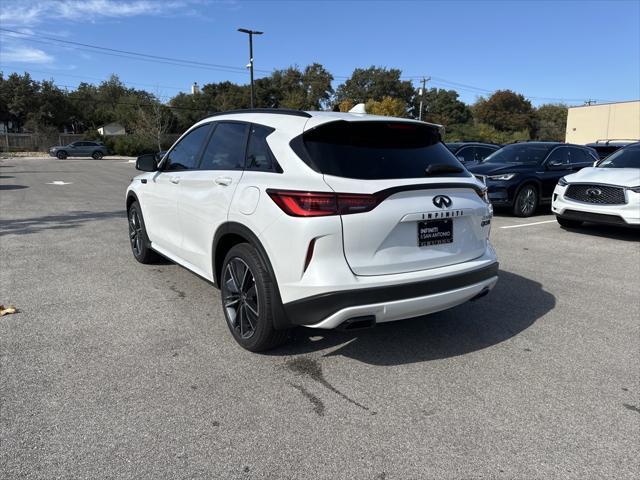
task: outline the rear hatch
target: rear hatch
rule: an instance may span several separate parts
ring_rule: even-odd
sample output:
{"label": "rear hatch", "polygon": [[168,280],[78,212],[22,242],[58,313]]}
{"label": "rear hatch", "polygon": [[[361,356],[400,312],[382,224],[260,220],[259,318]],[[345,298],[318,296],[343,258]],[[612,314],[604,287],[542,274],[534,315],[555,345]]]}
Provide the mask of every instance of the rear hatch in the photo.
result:
{"label": "rear hatch", "polygon": [[315,169],[323,174],[325,182],[337,193],[357,193],[374,195],[377,206],[368,211],[342,215],[344,256],[355,275],[376,275],[400,273],[434,268],[464,262],[481,256],[485,250],[489,227],[489,208],[481,197],[482,187],[441,142],[437,128],[426,124],[394,121],[338,121],[319,126],[303,134],[305,149],[308,154],[306,161]]}

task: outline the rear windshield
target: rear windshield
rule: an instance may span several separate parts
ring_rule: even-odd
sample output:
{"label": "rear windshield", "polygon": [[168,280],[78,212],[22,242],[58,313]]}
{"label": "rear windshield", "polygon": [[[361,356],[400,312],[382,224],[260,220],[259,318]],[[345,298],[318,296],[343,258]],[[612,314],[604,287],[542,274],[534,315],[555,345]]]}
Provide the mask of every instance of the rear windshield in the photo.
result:
{"label": "rear windshield", "polygon": [[606,158],[608,156],[622,147],[619,146],[595,146],[591,147],[594,148],[597,152],[600,159]]}
{"label": "rear windshield", "polygon": [[348,178],[374,180],[379,179],[418,178],[427,176],[426,169],[431,165],[450,167],[453,172],[440,172],[436,176],[459,177],[471,176],[462,165],[440,140],[439,130],[431,126],[404,122],[357,122],[337,121],[316,128],[305,133],[302,137],[306,153],[297,151],[303,160],[320,173]]}

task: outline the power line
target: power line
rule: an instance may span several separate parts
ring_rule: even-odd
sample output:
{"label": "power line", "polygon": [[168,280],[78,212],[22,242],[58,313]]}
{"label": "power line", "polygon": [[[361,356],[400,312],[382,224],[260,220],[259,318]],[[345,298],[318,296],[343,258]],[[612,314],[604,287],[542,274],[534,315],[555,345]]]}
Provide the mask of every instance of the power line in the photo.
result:
{"label": "power line", "polygon": [[[22,32],[15,30],[0,27],[0,32],[7,32],[13,35],[1,34],[15,39],[15,35],[21,35],[23,40],[49,45],[49,43],[36,38],[40,38],[66,45],[79,50],[124,58],[191,68],[219,71],[227,73],[245,74],[245,67],[240,67],[175,58],[117,49],[67,40],[56,37]],[[492,94],[498,91],[453,81],[441,77],[431,76],[435,84],[455,87],[456,89],[486,94]],[[531,100],[561,101],[572,102],[583,102],[585,99],[553,97],[542,97],[527,95],[522,95]],[[401,76],[402,80],[418,80],[426,76],[425,74],[417,76]],[[333,75],[333,79],[349,79],[351,76]],[[254,69],[258,72],[268,74],[271,70]],[[594,99],[600,102],[613,102],[612,100],[600,99]]]}
{"label": "power line", "polygon": [[[149,54],[95,45],[67,40],[56,37],[22,32],[10,29],[0,27],[0,31],[7,32],[13,35],[2,34],[14,39],[16,35],[20,35],[23,40],[50,45],[51,41],[66,45],[79,50],[125,58],[135,59],[165,64],[210,70],[223,71],[229,73],[245,73],[245,68],[228,65],[224,65],[170,57]],[[270,71],[256,69],[257,72],[270,73]],[[38,38],[50,41],[48,43],[38,39]]]}

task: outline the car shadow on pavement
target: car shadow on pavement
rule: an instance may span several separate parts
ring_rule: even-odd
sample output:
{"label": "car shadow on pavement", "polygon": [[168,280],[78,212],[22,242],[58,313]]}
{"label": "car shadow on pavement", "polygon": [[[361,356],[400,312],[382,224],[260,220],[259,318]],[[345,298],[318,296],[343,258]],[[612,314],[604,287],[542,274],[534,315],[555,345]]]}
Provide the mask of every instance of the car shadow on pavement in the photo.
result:
{"label": "car shadow on pavement", "polygon": [[577,228],[560,227],[565,231],[577,234],[594,236],[607,238],[615,240],[621,240],[625,241],[636,242],[640,240],[640,228],[632,228],[621,226],[598,224],[591,224],[587,223]]}
{"label": "car shadow on pavement", "polygon": [[554,295],[544,290],[540,283],[506,271],[500,271],[498,284],[490,294],[474,302],[468,302],[450,310],[412,319],[378,325],[372,329],[353,332],[344,332],[301,328],[296,330],[292,342],[269,353],[273,355],[301,355],[341,345],[324,356],[345,356],[371,365],[390,366],[454,357],[490,347],[516,336],[554,308],[556,301]]}
{"label": "car shadow on pavement", "polygon": [[123,208],[122,210],[98,212],[84,211],[78,211],[57,215],[50,215],[20,219],[16,219],[0,220],[0,236],[5,235],[20,235],[36,233],[45,230],[53,230],[75,228],[85,223],[92,221],[114,218],[126,218],[126,214]]}

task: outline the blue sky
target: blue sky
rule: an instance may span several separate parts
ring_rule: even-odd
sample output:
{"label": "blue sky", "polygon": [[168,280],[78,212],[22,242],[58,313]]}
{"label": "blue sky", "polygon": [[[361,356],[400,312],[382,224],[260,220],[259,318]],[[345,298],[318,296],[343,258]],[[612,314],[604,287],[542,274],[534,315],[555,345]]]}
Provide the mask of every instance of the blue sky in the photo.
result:
{"label": "blue sky", "polygon": [[[255,40],[255,65],[258,77],[273,69],[319,62],[336,76],[335,87],[357,67],[382,66],[401,68],[404,77],[417,81],[421,75],[431,75],[430,86],[456,89],[467,103],[498,89],[512,89],[529,97],[535,105],[563,100],[570,104],[580,104],[585,100],[611,101],[640,99],[640,0],[614,1],[355,1],[127,0],[65,0],[57,1],[3,0],[0,4],[0,28],[22,31],[32,37],[1,33],[0,68],[4,73],[29,71],[35,79],[54,79],[57,84],[73,89],[81,80],[96,83],[115,72],[128,85],[153,91],[165,99],[188,89],[193,81],[204,83],[226,80],[247,83],[248,48],[246,35],[236,32],[239,26],[266,32]],[[47,40],[43,36],[118,49],[221,65],[226,68],[196,68],[143,61],[99,53],[91,48],[81,49]]]}

